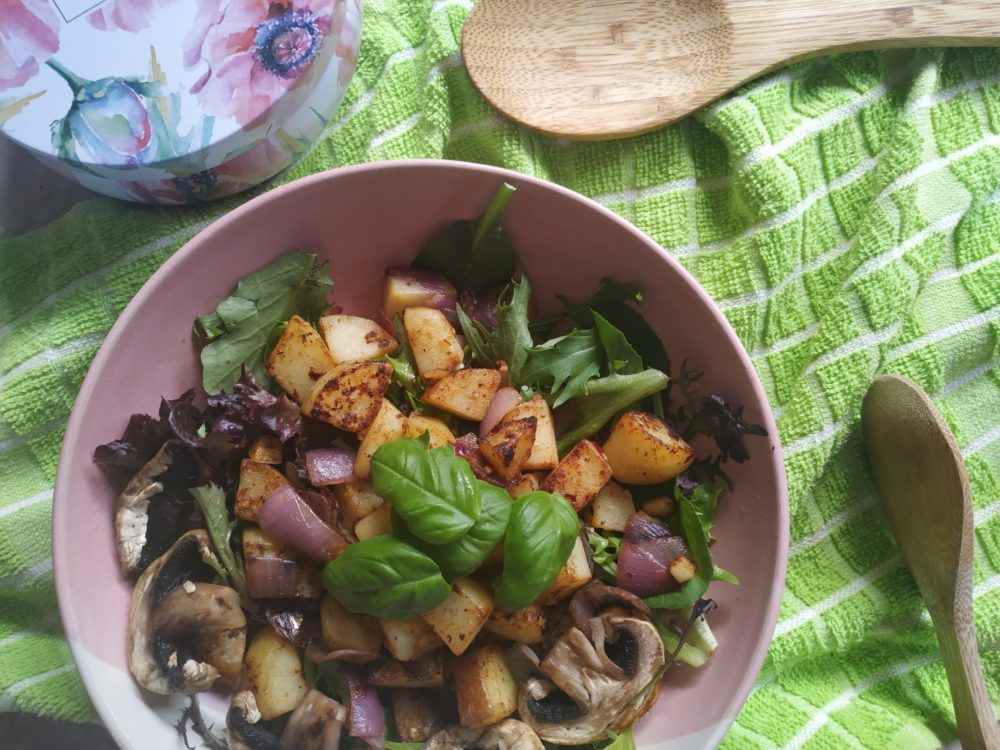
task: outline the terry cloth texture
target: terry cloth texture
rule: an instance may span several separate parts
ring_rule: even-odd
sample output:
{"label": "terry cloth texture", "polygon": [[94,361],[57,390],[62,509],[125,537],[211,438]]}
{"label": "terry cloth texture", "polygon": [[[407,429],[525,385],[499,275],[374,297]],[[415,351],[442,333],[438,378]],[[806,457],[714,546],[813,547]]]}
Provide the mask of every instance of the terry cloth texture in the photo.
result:
{"label": "terry cloth texture", "polygon": [[[751,355],[775,410],[786,455],[791,507],[791,555],[780,619],[761,678],[723,745],[732,748],[934,748],[957,736],[947,685],[929,618],[881,516],[859,442],[858,407],[869,382],[879,373],[904,373],[927,389],[950,424],[967,461],[975,507],[975,608],[980,646],[993,698],[1000,699],[1000,49],[862,52],[801,63],[756,81],[683,122],[644,136],[603,143],[573,143],[534,135],[499,118],[471,87],[459,52],[460,29],[472,4],[467,0],[376,0],[366,3],[359,68],[327,139],[299,166],[266,187],[338,165],[410,157],[438,157],[499,165],[560,183],[599,201],[647,232],[697,277],[727,316]],[[93,716],[60,628],[54,597],[50,542],[52,486],[67,417],[90,361],[115,318],[149,275],[198,230],[248,196],[187,209],[143,207],[95,197],[45,228],[0,245],[0,705],[80,720]]]}

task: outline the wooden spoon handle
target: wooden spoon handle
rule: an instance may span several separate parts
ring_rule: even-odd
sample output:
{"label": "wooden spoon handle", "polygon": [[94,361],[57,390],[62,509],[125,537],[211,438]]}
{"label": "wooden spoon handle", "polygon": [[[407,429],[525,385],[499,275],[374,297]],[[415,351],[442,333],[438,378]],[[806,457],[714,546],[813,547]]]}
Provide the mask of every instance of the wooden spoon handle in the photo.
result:
{"label": "wooden spoon handle", "polygon": [[985,683],[978,652],[970,607],[958,609],[953,618],[950,613],[932,615],[953,699],[959,736],[963,750],[1000,750],[1000,733]]}

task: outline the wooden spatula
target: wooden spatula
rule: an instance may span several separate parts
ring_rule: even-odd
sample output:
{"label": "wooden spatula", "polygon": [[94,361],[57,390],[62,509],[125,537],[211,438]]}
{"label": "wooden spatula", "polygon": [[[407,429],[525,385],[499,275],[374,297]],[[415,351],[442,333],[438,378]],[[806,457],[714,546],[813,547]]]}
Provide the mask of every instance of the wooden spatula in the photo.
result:
{"label": "wooden spatula", "polygon": [[884,376],[873,382],[864,399],[861,414],[864,445],[888,522],[903,557],[925,601],[935,627],[953,699],[959,735],[964,750],[1000,750],[1000,734],[987,691],[978,654],[972,609],[973,528],[970,492],[962,457],[954,438],[928,396],[913,382],[899,376]]}
{"label": "wooden spatula", "polygon": [[687,115],[738,86],[789,61],[836,50],[852,50],[885,47],[1000,44],[1000,9],[993,0],[640,0],[479,0],[468,16],[461,43],[466,66],[475,86],[502,114],[523,126],[546,134],[581,139],[621,137],[650,131]]}

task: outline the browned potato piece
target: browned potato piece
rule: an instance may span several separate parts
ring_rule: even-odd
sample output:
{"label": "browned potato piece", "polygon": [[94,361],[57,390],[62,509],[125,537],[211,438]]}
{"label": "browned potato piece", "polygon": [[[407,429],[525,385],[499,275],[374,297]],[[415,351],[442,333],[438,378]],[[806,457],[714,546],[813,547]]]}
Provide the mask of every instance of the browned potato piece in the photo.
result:
{"label": "browned potato piece", "polygon": [[454,654],[462,654],[471,644],[490,616],[494,606],[494,600],[491,593],[485,586],[470,578],[458,578],[453,583],[451,592],[440,604],[421,616],[429,624]]}
{"label": "browned potato piece", "polygon": [[590,502],[611,478],[612,470],[600,447],[594,442],[584,439],[577,444],[548,476],[543,483],[543,490],[550,492],[559,493],[569,501],[578,512]]}
{"label": "browned potato piece", "polygon": [[540,490],[544,477],[540,472],[529,473],[521,474],[510,486],[508,491],[514,500],[520,497],[520,496],[529,492]]}
{"label": "browned potato piece", "polygon": [[501,421],[479,441],[480,452],[491,466],[506,480],[510,480],[520,474],[530,458],[534,444],[538,419],[534,415],[521,418]]}
{"label": "browned potato piece", "polygon": [[674,478],[688,468],[694,460],[694,451],[679,435],[661,420],[653,415],[643,412],[632,411],[624,414],[614,426],[604,446],[604,452],[612,469],[615,479],[626,484],[655,484]]}
{"label": "browned potato piece", "polygon": [[378,620],[382,630],[386,647],[393,656],[401,661],[410,661],[439,648],[443,645],[440,638],[425,620],[419,616],[403,620]]}
{"label": "browned potato piece", "polygon": [[695,576],[697,571],[697,568],[694,562],[684,555],[680,555],[672,561],[669,567],[669,571],[677,582],[683,584]]}
{"label": "browned potato piece", "polygon": [[401,412],[387,399],[383,399],[377,415],[369,428],[364,434],[357,453],[354,468],[354,476],[361,478],[371,478],[371,458],[375,451],[383,444],[403,436],[403,430],[405,418]]}
{"label": "browned potato piece", "polygon": [[609,531],[624,532],[629,517],[636,512],[631,492],[614,481],[610,479],[597,494],[582,514],[585,521],[595,528]]}
{"label": "browned potato piece", "polygon": [[464,356],[462,347],[452,326],[440,310],[426,307],[407,307],[403,313],[403,322],[420,376],[426,382],[436,382],[455,370],[463,361]]}
{"label": "browned potato piece", "polygon": [[280,636],[271,627],[266,627],[257,633],[247,651],[244,670],[244,688],[252,691],[262,719],[269,720],[294,710],[309,691],[309,687],[303,675],[298,649]]}
{"label": "browned potato piece", "polygon": [[393,353],[398,347],[398,341],[374,320],[356,316],[336,314],[322,317],[319,321],[319,329],[331,355],[336,364],[357,360],[365,360]]}
{"label": "browned potato piece", "polygon": [[531,453],[523,469],[529,471],[554,468],[558,462],[558,453],[552,414],[546,401],[538,395],[528,401],[517,405],[504,415],[500,424],[527,417],[533,416],[537,419],[534,443]]}
{"label": "browned potato piece", "polygon": [[248,458],[252,461],[265,464],[278,465],[282,463],[283,457],[283,452],[281,443],[279,439],[272,435],[261,435],[252,443],[248,449]]}
{"label": "browned potato piece", "polygon": [[302,406],[303,413],[310,417],[326,422],[346,431],[358,433],[367,429],[376,418],[391,381],[392,367],[388,362],[355,361],[337,365],[318,381]]}
{"label": "browned potato piece", "polygon": [[286,477],[271,465],[244,459],[241,463],[239,484],[235,500],[234,511],[237,517],[246,520],[256,522],[257,518],[257,513],[261,505],[274,490],[289,483]]}
{"label": "browned potato piece", "polygon": [[496,369],[474,368],[465,368],[447,374],[435,383],[422,394],[421,400],[428,404],[468,420],[479,421],[483,419],[490,404],[500,385],[501,375]]}
{"label": "browned potato piece", "polygon": [[328,594],[323,597],[320,606],[320,621],[323,643],[328,651],[346,649],[371,652],[379,652],[382,645],[381,631],[377,625],[375,618],[350,612]]}
{"label": "browned potato piece", "polygon": [[335,363],[322,338],[306,321],[297,315],[292,315],[265,364],[265,369],[278,385],[300,403],[309,395],[317,381],[334,367]]}
{"label": "browned potato piece", "polygon": [[244,558],[279,558],[295,562],[298,567],[298,574],[295,584],[295,589],[289,598],[306,599],[318,599],[323,595],[324,591],[320,578],[320,570],[319,566],[294,549],[285,545],[266,534],[263,530],[255,526],[247,526],[243,533],[242,546]]}
{"label": "browned potato piece", "polygon": [[539,605],[531,604],[523,608],[511,611],[495,608],[485,626],[486,630],[507,639],[517,642],[528,644],[541,643],[546,622],[544,611]]}
{"label": "browned potato piece", "polygon": [[434,448],[455,443],[455,437],[447,425],[438,418],[427,416],[412,414],[405,419],[403,426],[403,437],[420,438],[425,432],[429,434],[429,447]]}
{"label": "browned potato piece", "polygon": [[577,537],[576,543],[566,563],[549,588],[535,603],[543,606],[557,602],[566,598],[590,580],[592,576],[589,557],[587,553],[586,544],[581,537]]}
{"label": "browned potato piece", "polygon": [[216,668],[223,679],[232,680],[239,676],[242,668],[246,646],[246,627],[214,632],[203,633],[195,637],[194,650],[199,660],[207,663]]}
{"label": "browned potato piece", "polygon": [[369,479],[355,479],[340,485],[334,485],[333,491],[338,503],[342,524],[345,529],[353,529],[359,521],[383,505],[386,501],[375,492]]}
{"label": "browned potato piece", "polygon": [[460,724],[465,727],[474,728],[487,726],[498,722],[511,715],[517,708],[517,684],[510,672],[505,661],[503,651],[499,646],[482,646],[455,658],[452,671],[457,696]]}
{"label": "browned potato piece", "polygon": [[414,659],[404,662],[393,659],[386,660],[373,667],[369,677],[370,684],[377,687],[414,688],[421,688],[440,687],[444,685],[444,669],[442,652],[439,648]]}
{"label": "browned potato piece", "polygon": [[395,688],[390,691],[390,701],[394,720],[401,743],[423,743],[438,731],[445,728],[446,723],[442,718],[440,708],[433,694],[427,691],[403,688]]}
{"label": "browned potato piece", "polygon": [[385,503],[375,510],[357,522],[354,527],[354,532],[359,541],[378,536],[391,534],[393,530],[392,521],[392,508],[389,503]]}

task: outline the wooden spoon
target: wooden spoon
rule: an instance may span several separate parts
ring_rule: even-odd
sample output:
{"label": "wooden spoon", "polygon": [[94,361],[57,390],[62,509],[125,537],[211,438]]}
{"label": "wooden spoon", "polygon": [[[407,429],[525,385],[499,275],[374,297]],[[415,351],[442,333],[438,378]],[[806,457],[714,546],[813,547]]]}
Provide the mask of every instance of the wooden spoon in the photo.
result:
{"label": "wooden spoon", "polygon": [[970,493],[962,456],[952,434],[927,395],[913,381],[897,376],[882,376],[873,383],[864,398],[861,413],[864,445],[887,520],[905,561],[925,601],[935,627],[953,699],[959,735],[964,750],[1000,750],[1000,734],[983,677],[975,636],[972,602],[973,528]]}
{"label": "wooden spoon", "polygon": [[547,134],[579,139],[596,139],[636,135],[680,119],[747,81],[791,61],[831,51],[891,47],[989,45],[1000,43],[1000,17],[995,0],[754,0],[479,0],[467,18],[461,39],[465,65],[475,86],[503,115],[525,127]]}

